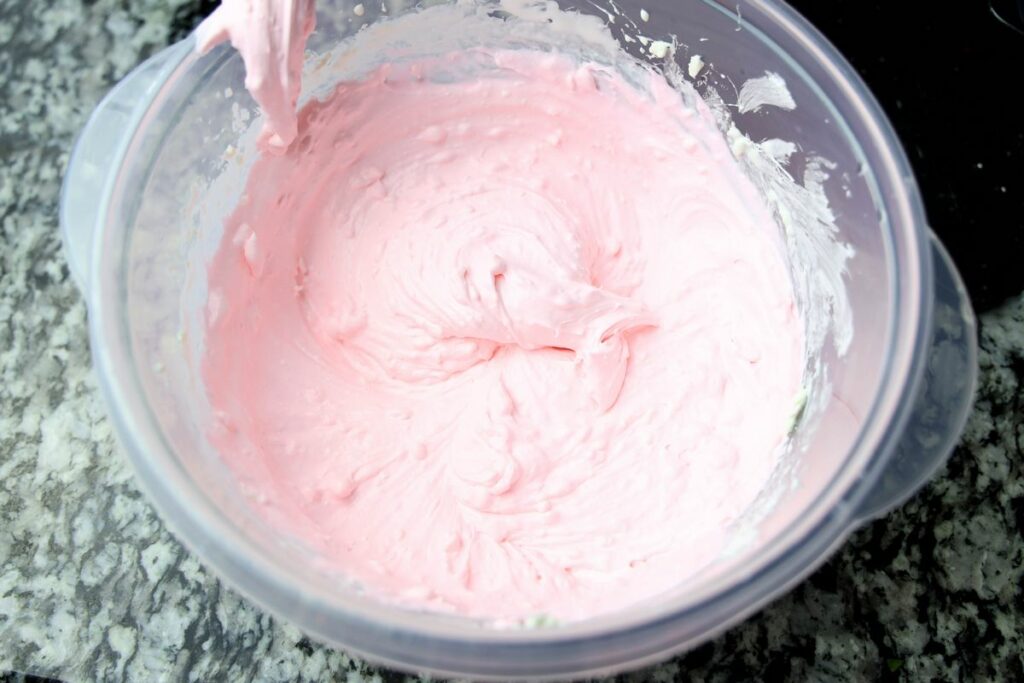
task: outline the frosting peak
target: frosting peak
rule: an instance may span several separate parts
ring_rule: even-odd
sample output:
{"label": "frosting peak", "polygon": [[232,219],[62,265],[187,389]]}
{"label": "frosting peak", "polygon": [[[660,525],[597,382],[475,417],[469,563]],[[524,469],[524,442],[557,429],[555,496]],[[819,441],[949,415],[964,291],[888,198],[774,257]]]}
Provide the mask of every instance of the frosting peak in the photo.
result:
{"label": "frosting peak", "polygon": [[316,23],[314,0],[223,0],[216,10],[196,30],[197,48],[203,54],[221,42],[230,41],[243,58],[246,69],[245,85],[267,117],[262,140],[268,149],[275,150],[286,148],[297,136],[296,106],[301,87],[301,76],[305,44]]}

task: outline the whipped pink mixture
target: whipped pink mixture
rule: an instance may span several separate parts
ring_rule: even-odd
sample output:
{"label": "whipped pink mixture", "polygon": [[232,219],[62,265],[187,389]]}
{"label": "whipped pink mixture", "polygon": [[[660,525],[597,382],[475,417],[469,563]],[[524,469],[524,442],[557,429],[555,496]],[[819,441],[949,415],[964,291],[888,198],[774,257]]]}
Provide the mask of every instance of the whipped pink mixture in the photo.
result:
{"label": "whipped pink mixture", "polygon": [[386,65],[360,82],[343,82],[331,97],[301,110],[297,137],[285,154],[259,158],[209,271],[210,298],[203,374],[217,417],[212,440],[274,525],[300,537],[373,593],[401,603],[490,618],[516,618],[542,613],[561,619],[584,618],[657,595],[696,573],[723,549],[730,525],[750,506],[775,467],[801,380],[802,332],[776,226],[754,188],[739,170],[707,110],[689,108],[658,74],[636,88],[608,68],[550,53],[477,50],[426,61]]}

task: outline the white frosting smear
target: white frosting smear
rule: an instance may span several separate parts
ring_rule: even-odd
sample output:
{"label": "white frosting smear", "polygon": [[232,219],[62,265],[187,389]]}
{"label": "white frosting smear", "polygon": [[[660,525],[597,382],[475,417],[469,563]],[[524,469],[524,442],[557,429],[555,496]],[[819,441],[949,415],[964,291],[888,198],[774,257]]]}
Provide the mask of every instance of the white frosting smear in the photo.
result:
{"label": "white frosting smear", "polygon": [[739,113],[755,112],[766,106],[772,106],[787,110],[792,110],[796,108],[796,104],[791,95],[784,79],[774,72],[766,72],[765,76],[749,79],[744,82],[740,90],[737,102]]}

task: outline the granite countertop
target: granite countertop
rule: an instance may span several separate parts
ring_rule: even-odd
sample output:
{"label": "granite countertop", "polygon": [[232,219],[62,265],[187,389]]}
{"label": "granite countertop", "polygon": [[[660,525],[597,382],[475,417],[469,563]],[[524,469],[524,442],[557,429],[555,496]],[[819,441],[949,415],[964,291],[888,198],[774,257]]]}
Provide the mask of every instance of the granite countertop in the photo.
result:
{"label": "granite countertop", "polygon": [[[171,536],[137,488],[125,458],[115,445],[90,366],[86,313],[61,253],[57,213],[61,177],[74,136],[105,91],[145,56],[187,32],[212,3],[189,0],[0,0],[0,463],[0,671],[25,672],[70,680],[388,680],[402,677],[312,642],[227,589]],[[877,90],[914,157],[933,221],[963,268],[982,320],[979,397],[960,446],[936,480],[903,507],[856,533],[838,554],[799,587],[735,629],[683,657],[624,678],[628,680],[843,679],[944,680],[967,678],[1024,680],[1024,391],[1024,277],[1019,273],[1024,125],[1018,114],[992,113],[989,130],[1002,130],[999,144],[979,142],[962,153],[943,153],[926,131],[928,88],[910,84],[905,98]],[[843,32],[841,25],[873,20],[871,3],[838,3],[827,12],[805,1],[806,10],[845,51],[861,37]],[[1023,44],[1011,30],[992,21],[993,37],[964,48],[976,68],[999,72],[992,50],[1008,50],[1020,65]],[[849,55],[871,82],[916,81],[913,70],[884,67],[887,32],[875,33],[868,56]],[[940,27],[918,36],[916,45],[941,42],[941,28],[969,22],[931,18]],[[955,118],[933,122],[950,132],[965,115],[954,107]],[[981,5],[969,21],[984,22],[988,9]],[[967,126],[955,136],[964,141],[977,132]]]}

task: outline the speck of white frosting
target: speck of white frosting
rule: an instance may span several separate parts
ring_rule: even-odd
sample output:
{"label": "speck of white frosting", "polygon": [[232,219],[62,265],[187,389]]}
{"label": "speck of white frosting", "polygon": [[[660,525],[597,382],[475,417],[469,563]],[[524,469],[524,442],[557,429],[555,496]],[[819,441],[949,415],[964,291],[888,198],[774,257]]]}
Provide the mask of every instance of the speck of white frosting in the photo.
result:
{"label": "speck of white frosting", "polygon": [[703,69],[705,65],[705,63],[700,55],[696,54],[690,57],[688,65],[688,74],[692,80],[697,77]]}
{"label": "speck of white frosting", "polygon": [[656,40],[651,42],[648,48],[650,54],[656,58],[665,58],[671,49],[671,44],[667,42],[659,40]]}

